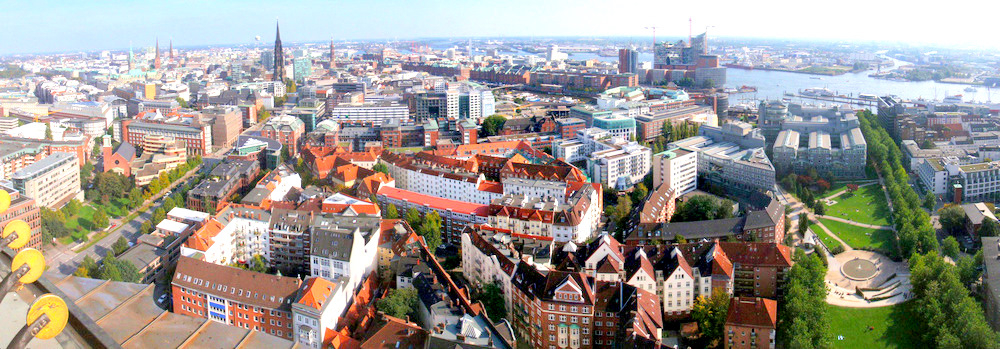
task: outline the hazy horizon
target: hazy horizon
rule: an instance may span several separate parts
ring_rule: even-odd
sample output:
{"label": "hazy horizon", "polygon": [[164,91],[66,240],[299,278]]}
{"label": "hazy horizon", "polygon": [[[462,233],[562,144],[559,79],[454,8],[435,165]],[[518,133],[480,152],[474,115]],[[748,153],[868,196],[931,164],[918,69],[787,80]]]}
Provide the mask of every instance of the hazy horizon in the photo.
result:
{"label": "hazy horizon", "polygon": [[405,40],[439,38],[627,38],[650,39],[653,33],[645,27],[657,25],[656,38],[687,38],[690,18],[695,34],[709,29],[710,37],[737,40],[783,40],[820,42],[903,43],[916,46],[998,48],[1000,41],[991,36],[991,11],[973,11],[983,5],[967,0],[932,10],[910,4],[886,4],[850,0],[835,4],[807,4],[783,0],[766,4],[735,1],[718,1],[710,3],[673,3],[654,1],[624,3],[592,0],[531,2],[526,0],[467,2],[436,0],[415,3],[402,0],[343,1],[333,2],[315,0],[280,3],[256,0],[203,2],[192,0],[165,2],[120,3],[103,0],[83,2],[55,0],[31,2],[0,1],[4,10],[0,18],[8,29],[0,33],[0,55],[81,52],[122,49],[153,46],[158,37],[162,48],[172,39],[175,47],[194,47],[251,44],[258,35],[265,44],[273,41],[275,20],[280,18],[283,42],[295,42]]}

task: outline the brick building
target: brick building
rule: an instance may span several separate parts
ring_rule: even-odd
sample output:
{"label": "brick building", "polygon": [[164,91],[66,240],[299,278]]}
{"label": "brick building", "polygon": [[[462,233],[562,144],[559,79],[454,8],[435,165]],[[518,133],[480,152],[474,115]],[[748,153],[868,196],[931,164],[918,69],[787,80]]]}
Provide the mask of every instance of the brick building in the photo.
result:
{"label": "brick building", "polygon": [[220,323],[266,333],[282,338],[291,340],[293,335],[292,305],[299,296],[302,281],[296,278],[271,275],[206,262],[182,256],[178,261],[175,273],[171,280],[174,313],[207,319]]}
{"label": "brick building", "polygon": [[[31,237],[28,243],[24,248],[33,248],[38,250],[42,250],[42,244],[41,219],[40,210],[36,204],[34,199],[22,195],[11,187],[0,186],[0,190],[4,190],[10,194],[11,200],[9,208],[5,211],[0,213],[0,227],[6,227],[7,224],[15,220],[21,220],[28,224],[31,229]],[[19,249],[14,252],[21,251]]]}
{"label": "brick building", "polygon": [[725,349],[756,349],[775,348],[777,316],[777,304],[776,300],[754,297],[735,297],[731,299],[724,328]]}

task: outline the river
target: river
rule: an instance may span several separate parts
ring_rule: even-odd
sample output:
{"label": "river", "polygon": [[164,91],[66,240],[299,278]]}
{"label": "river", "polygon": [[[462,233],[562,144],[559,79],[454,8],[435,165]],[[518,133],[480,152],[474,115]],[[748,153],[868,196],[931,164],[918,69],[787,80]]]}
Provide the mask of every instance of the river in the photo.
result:
{"label": "river", "polygon": [[727,72],[727,87],[737,88],[744,85],[757,87],[757,93],[739,94],[731,96],[731,100],[754,99],[781,99],[785,92],[795,93],[806,88],[827,88],[839,94],[856,96],[861,93],[880,95],[896,95],[905,99],[942,99],[947,96],[961,94],[964,101],[986,102],[990,99],[995,99],[1000,103],[1000,90],[976,86],[977,92],[967,92],[963,90],[971,85],[941,83],[933,81],[914,82],[877,79],[869,77],[871,71],[844,74],[836,76],[824,76],[776,71],[756,70],[749,70],[730,68]]}

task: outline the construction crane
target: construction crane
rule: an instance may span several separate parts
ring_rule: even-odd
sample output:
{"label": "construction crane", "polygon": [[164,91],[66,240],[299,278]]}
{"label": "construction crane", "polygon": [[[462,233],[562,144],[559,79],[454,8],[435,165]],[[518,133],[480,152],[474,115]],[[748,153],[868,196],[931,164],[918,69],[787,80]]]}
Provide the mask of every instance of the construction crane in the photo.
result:
{"label": "construction crane", "polygon": [[656,35],[655,37],[657,26],[647,26],[643,28],[647,30],[652,30],[653,38],[653,43],[651,48],[655,55],[656,45]]}

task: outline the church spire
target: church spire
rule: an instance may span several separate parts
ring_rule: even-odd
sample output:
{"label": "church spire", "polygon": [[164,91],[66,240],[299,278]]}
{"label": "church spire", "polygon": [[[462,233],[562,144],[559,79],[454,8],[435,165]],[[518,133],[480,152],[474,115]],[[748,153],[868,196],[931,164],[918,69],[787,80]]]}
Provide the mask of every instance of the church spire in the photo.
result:
{"label": "church spire", "polygon": [[156,42],[155,53],[154,68],[158,70],[160,69],[161,65],[160,49],[158,43],[158,39],[157,37]]}
{"label": "church spire", "polygon": [[174,52],[172,46],[172,37],[169,42],[169,59],[172,60],[174,59]]}
{"label": "church spire", "polygon": [[274,64],[273,71],[274,69],[273,81],[284,82],[284,58],[282,46],[280,36],[280,27],[276,20],[276,37],[274,47]]}

